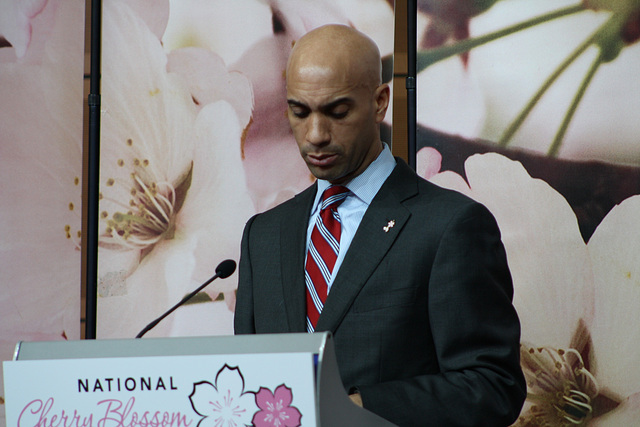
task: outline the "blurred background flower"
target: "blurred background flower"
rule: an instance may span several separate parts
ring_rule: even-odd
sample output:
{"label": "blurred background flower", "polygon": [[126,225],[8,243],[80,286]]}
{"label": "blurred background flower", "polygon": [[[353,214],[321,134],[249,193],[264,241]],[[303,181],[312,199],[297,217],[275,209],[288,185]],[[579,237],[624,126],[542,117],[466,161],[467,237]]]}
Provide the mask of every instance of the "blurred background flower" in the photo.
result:
{"label": "blurred background flower", "polygon": [[4,0],[0,5],[2,12],[0,16],[0,48],[11,47],[12,49],[2,49],[0,56],[3,62],[8,62],[9,59],[20,59],[24,58],[29,48],[32,50],[40,50],[31,46],[32,40],[36,39],[36,43],[40,48],[45,42],[46,38],[34,37],[33,33],[38,31],[47,32],[52,30],[55,21],[53,15],[57,6],[58,1],[52,1],[45,13],[48,0],[33,0],[29,1],[11,0]]}
{"label": "blurred background flower", "polygon": [[[104,57],[118,60],[105,60],[103,68],[103,96],[100,216],[101,220],[99,290],[99,337],[132,337],[148,323],[213,274],[216,264],[224,258],[238,259],[239,240],[244,222],[254,211],[243,176],[240,150],[242,130],[248,123],[252,100],[249,82],[241,76],[230,74],[216,55],[203,49],[176,51],[169,68],[167,56],[159,40],[128,2],[113,1],[104,7],[103,18],[107,29]],[[215,283],[207,290],[211,301],[226,297],[222,317],[208,304],[203,318],[189,329],[190,334],[227,332],[231,326],[231,310],[235,304],[235,279]],[[186,308],[161,324],[149,334],[169,335],[174,319],[189,314]],[[181,66],[181,57],[192,62]]]}
{"label": "blurred background flower", "polygon": [[[82,58],[83,46],[82,26],[69,24],[84,21],[83,1],[52,1],[46,2],[3,2],[0,20],[0,32],[5,42],[0,42],[0,180],[0,310],[2,317],[0,327],[0,359],[11,360],[17,342],[23,340],[59,340],[80,338],[80,305],[82,134],[82,61],[68,61],[69,57]],[[3,392],[0,391],[0,425],[4,425]],[[0,373],[0,390],[3,382]]]}
{"label": "blurred background flower", "polygon": [[171,15],[163,40],[166,50],[189,46],[203,47],[218,53],[229,66],[230,70],[238,71],[250,79],[255,99],[252,116],[242,144],[243,162],[248,185],[257,211],[263,211],[288,199],[312,183],[314,179],[301,159],[286,117],[285,69],[289,51],[294,42],[309,30],[328,23],[338,23],[352,25],[371,36],[378,44],[384,56],[393,53],[393,8],[384,0],[311,1],[247,0],[232,4],[224,1],[189,0],[171,2]]}
{"label": "blurred background flower", "polygon": [[[459,175],[449,171],[431,176],[430,180],[439,185],[459,191],[484,204],[494,214],[501,230],[514,283],[514,302],[522,323],[521,361],[528,383],[528,400],[517,425],[595,425],[618,426],[640,416],[640,373],[634,366],[640,355],[640,330],[629,326],[635,323],[635,314],[640,308],[640,227],[634,219],[640,214],[640,196],[631,197],[612,209],[599,226],[587,244],[582,239],[575,215],[565,199],[544,181],[531,178],[522,165],[498,154],[492,154],[470,156],[465,163],[466,181]],[[437,158],[439,154],[424,152],[425,157]]]}

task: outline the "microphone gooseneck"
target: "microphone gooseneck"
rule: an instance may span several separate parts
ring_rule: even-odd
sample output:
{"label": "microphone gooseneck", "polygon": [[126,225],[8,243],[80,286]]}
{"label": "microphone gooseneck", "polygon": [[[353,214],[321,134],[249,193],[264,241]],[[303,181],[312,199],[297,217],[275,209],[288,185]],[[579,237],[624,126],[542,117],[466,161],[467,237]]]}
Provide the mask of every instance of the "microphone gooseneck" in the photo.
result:
{"label": "microphone gooseneck", "polygon": [[209,279],[194,291],[184,297],[183,299],[162,315],[150,323],[143,329],[138,334],[135,338],[140,338],[150,330],[155,327],[158,323],[194,296],[203,289],[210,283],[217,278],[226,278],[233,274],[236,268],[236,261],[228,259],[219,263],[215,270],[216,274]]}

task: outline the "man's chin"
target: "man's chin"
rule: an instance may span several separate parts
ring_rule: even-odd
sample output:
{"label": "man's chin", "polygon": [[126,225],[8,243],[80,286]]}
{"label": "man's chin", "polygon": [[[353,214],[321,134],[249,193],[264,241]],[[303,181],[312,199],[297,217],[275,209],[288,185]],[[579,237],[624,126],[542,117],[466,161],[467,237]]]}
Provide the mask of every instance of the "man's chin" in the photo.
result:
{"label": "man's chin", "polygon": [[333,184],[339,184],[343,176],[332,168],[321,168],[308,166],[310,171],[317,179],[329,181]]}

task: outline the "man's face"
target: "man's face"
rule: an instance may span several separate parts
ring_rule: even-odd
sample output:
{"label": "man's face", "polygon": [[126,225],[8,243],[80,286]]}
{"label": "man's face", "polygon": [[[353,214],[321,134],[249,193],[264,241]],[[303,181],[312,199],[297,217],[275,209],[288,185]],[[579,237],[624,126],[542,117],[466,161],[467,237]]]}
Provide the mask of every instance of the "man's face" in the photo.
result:
{"label": "man's face", "polygon": [[376,88],[356,82],[351,82],[348,76],[339,74],[322,67],[312,67],[293,71],[287,79],[288,118],[302,157],[313,175],[320,179],[327,180],[334,184],[345,184],[365,170],[381,151],[382,147],[379,137],[378,124],[383,120],[388,102],[389,87],[385,84]]}

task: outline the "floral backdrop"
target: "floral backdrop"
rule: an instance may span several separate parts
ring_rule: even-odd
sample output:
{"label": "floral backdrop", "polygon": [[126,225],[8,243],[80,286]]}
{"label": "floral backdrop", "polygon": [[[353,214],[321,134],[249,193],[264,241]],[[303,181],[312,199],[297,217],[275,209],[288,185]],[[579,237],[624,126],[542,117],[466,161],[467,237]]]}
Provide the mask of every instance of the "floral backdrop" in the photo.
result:
{"label": "floral backdrop", "polygon": [[[22,341],[80,339],[81,221],[82,135],[84,44],[84,2],[80,0],[38,0],[32,1],[0,0],[0,360],[11,360],[16,343]],[[3,381],[0,371],[0,426],[5,425]]]}
{"label": "floral backdrop", "polygon": [[[639,122],[640,3],[636,0],[419,0],[418,111],[418,173],[438,184],[461,191],[485,204],[495,214],[502,231],[515,286],[515,304],[522,322],[522,361],[530,394],[517,425],[629,426],[640,420],[640,328],[637,324],[640,303],[640,147],[637,140]],[[98,337],[133,337],[141,328],[213,274],[219,260],[238,257],[241,231],[247,217],[285,200],[311,183],[311,177],[299,157],[285,117],[283,68],[291,43],[311,28],[330,22],[349,23],[372,36],[385,56],[393,53],[393,2],[382,0],[311,1],[277,0],[178,0],[174,1],[112,0],[103,3],[102,146]],[[81,195],[83,2],[76,0],[2,0],[0,18],[0,282],[0,352],[8,360],[16,341],[79,338],[80,213]],[[148,335],[230,334],[236,281],[236,275],[213,283],[196,301],[173,314]]]}
{"label": "floral backdrop", "polygon": [[438,1],[418,0],[420,26],[418,64],[418,165],[419,173],[437,184],[463,192],[486,205],[496,217],[502,232],[515,287],[514,301],[522,323],[521,363],[528,383],[528,398],[516,426],[636,426],[640,417],[640,327],[637,320],[640,309],[640,157],[639,131],[640,83],[636,73],[640,65],[640,3],[636,0],[561,0]]}
{"label": "floral backdrop", "polygon": [[[277,205],[313,183],[312,177],[300,157],[286,117],[284,70],[291,45],[310,29],[329,23],[350,24],[370,35],[379,45],[383,56],[390,57],[393,51],[394,8],[387,0],[295,0],[179,0],[173,1],[113,0],[103,3],[103,26],[99,265],[97,338],[134,337],[142,328],[214,274],[216,264],[227,258],[238,260],[242,229],[251,215]],[[216,281],[149,332],[147,336],[206,335],[231,334],[237,277],[236,273],[228,279]]]}

